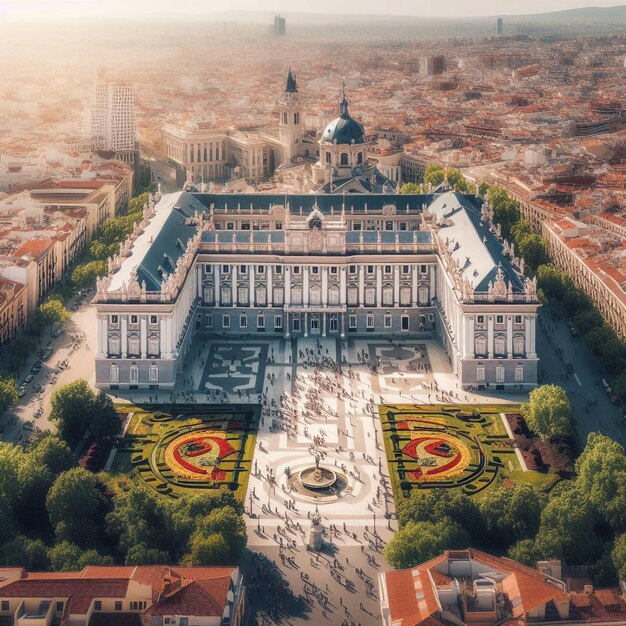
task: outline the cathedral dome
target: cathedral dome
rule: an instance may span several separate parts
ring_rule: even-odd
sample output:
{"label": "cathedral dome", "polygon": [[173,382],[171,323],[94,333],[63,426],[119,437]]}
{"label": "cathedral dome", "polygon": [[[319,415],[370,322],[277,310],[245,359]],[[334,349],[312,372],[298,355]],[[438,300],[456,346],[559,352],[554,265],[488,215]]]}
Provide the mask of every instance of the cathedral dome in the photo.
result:
{"label": "cathedral dome", "polygon": [[361,144],[365,143],[365,134],[363,126],[358,122],[351,118],[348,111],[348,103],[346,99],[344,90],[343,98],[340,104],[340,116],[327,125],[322,134],[321,141],[326,143],[347,144]]}

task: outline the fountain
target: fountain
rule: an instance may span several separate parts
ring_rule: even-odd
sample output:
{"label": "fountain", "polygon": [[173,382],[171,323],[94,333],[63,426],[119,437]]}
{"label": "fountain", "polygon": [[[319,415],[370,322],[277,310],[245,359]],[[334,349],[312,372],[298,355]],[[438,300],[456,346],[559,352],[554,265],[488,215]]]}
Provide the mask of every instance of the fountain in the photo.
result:
{"label": "fountain", "polygon": [[334,486],[337,481],[337,473],[333,470],[329,468],[320,468],[319,463],[319,457],[316,457],[316,463],[315,468],[309,467],[304,469],[299,472],[299,481],[305,488],[316,490],[327,490]]}

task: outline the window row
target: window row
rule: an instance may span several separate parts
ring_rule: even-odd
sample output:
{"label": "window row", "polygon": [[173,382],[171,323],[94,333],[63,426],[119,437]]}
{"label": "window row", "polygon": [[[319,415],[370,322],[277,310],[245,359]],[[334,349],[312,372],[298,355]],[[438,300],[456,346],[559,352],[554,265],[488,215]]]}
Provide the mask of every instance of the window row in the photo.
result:
{"label": "window row", "polygon": [[[388,264],[381,266],[370,264],[361,266],[354,264],[348,265],[348,273],[355,276],[359,271],[359,267],[363,268],[364,272],[369,275],[374,275],[380,266],[384,275],[391,276],[394,272],[394,265]],[[223,264],[219,266],[222,275],[227,275],[231,273],[233,267],[236,267],[239,275],[247,275],[249,272],[249,268],[253,268],[257,274],[266,274],[266,265],[239,265],[235,266],[228,264]],[[318,275],[322,272],[320,266],[302,266],[294,265],[289,267],[294,275],[298,275],[302,274],[304,269],[308,267],[312,275]],[[401,274],[405,276],[411,274],[411,265],[404,264],[399,266]],[[419,275],[426,276],[429,272],[429,266],[421,263],[418,267]],[[283,273],[283,265],[272,265],[273,274],[280,275]],[[204,264],[204,274],[214,274],[213,265]],[[330,275],[338,275],[339,271],[339,266],[331,266],[328,266]]]}
{"label": "window row", "polygon": [[[150,383],[158,383],[159,379],[159,366],[154,364],[149,366],[148,375],[148,379]],[[110,381],[112,384],[116,384],[120,382],[120,367],[114,363],[110,367]],[[129,384],[139,384],[139,369],[137,365],[132,365],[129,369]]]}
{"label": "window row", "polygon": [[[128,321],[130,325],[139,325],[139,315],[133,314],[128,316]],[[110,315],[110,325],[115,326],[119,325],[120,321],[120,316],[116,314]],[[148,318],[149,323],[152,327],[158,325],[159,320],[157,315],[150,315]]]}
{"label": "window row", "polygon": [[[128,335],[127,342],[127,357],[141,357],[141,343],[139,335]],[[147,357],[157,357],[160,353],[160,337],[152,335],[147,338]],[[121,347],[121,338],[118,336],[110,336],[108,339],[108,352],[110,356],[120,356],[122,352]]]}
{"label": "window row", "polygon": [[[505,382],[506,376],[505,377],[506,371],[505,367],[501,365],[497,365],[495,371],[495,380],[496,384]],[[514,382],[519,383],[524,382],[524,369],[522,365],[517,365],[514,370]],[[477,383],[486,383],[486,375],[485,366],[479,365],[476,371],[476,377]]]}
{"label": "window row", "polygon": [[[496,356],[507,356],[507,340],[505,335],[499,334],[494,337],[493,346],[493,354]],[[475,336],[474,345],[474,351],[476,356],[487,356],[488,352],[488,340],[486,336],[482,335]],[[513,356],[520,356],[525,354],[525,339],[523,335],[514,335],[512,342]]]}

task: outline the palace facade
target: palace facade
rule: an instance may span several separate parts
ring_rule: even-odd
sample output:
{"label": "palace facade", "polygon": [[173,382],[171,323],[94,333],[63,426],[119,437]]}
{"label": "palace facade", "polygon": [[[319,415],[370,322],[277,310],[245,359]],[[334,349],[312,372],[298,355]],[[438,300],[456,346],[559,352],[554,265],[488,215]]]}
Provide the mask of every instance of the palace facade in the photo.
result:
{"label": "palace facade", "polygon": [[461,385],[523,390],[537,383],[536,320],[538,305],[535,280],[523,276],[523,259],[518,258],[492,221],[492,210],[477,197],[452,192],[445,185],[429,195],[369,194],[332,195],[210,194],[184,191],[151,199],[142,220],[114,258],[109,259],[109,275],[99,279],[94,304],[97,309],[98,339],[96,358],[96,386],[106,389],[171,389],[194,335],[208,333],[240,338],[249,335],[289,339],[315,336],[342,339],[371,336],[439,338]]}

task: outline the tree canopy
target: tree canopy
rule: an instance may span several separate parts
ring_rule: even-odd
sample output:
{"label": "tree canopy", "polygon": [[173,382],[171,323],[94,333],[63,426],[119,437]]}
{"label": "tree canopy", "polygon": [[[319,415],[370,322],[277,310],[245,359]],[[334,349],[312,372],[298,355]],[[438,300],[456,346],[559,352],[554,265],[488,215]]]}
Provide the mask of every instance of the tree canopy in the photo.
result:
{"label": "tree canopy", "polygon": [[546,439],[557,436],[570,436],[574,429],[574,414],[565,390],[561,387],[556,385],[543,385],[529,392],[529,402],[522,406],[522,413],[530,429],[542,438]]}

